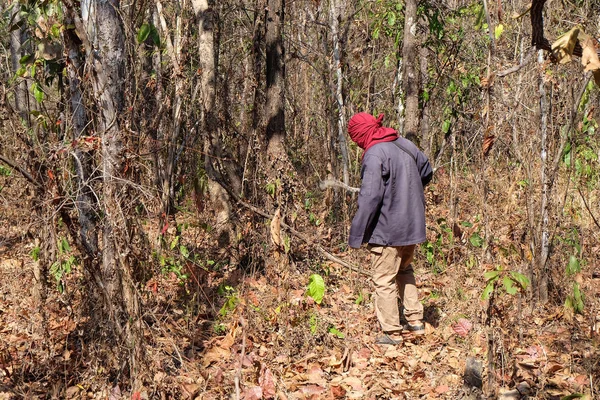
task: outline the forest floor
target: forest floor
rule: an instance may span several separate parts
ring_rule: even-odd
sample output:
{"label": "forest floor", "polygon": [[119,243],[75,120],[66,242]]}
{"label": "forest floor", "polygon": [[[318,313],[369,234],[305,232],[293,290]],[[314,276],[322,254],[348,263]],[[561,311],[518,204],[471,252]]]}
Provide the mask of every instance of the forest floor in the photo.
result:
{"label": "forest floor", "polygon": [[[379,332],[373,310],[369,278],[330,261],[323,261],[309,246],[292,241],[293,249],[275,268],[234,268],[228,264],[229,258],[192,214],[178,217],[183,230],[170,232],[172,238],[188,246],[179,255],[212,248],[213,254],[181,266],[174,257],[163,257],[163,264],[139,291],[143,300],[147,363],[141,385],[132,389],[126,377],[103,370],[103,344],[84,330],[90,316],[83,312],[82,272],[76,265],[64,280],[63,294],[50,282],[44,317],[35,302],[32,251],[34,243],[27,231],[27,216],[4,213],[0,217],[0,357],[0,398],[135,399],[175,398],[180,399],[438,399],[519,398],[544,399],[600,398],[600,285],[595,267],[597,260],[591,260],[578,279],[585,296],[585,309],[577,315],[564,308],[564,299],[551,299],[546,305],[534,304],[528,296],[508,295],[497,287],[491,300],[481,300],[485,272],[495,266],[478,262],[484,251],[469,239],[474,226],[466,223],[451,249],[439,241],[440,247],[422,246],[414,264],[427,324],[426,336],[409,338],[399,346],[379,346],[374,343]],[[325,280],[325,294],[319,305],[307,293],[308,278],[318,272]],[[333,252],[347,261],[368,269],[369,257],[367,250],[342,251]],[[338,248],[328,228],[312,226],[316,237]],[[431,204],[427,220],[438,221],[443,208]],[[440,229],[430,229],[430,243],[436,243]],[[465,384],[465,379],[472,384],[483,386],[482,391]],[[435,269],[429,263],[438,259]]]}

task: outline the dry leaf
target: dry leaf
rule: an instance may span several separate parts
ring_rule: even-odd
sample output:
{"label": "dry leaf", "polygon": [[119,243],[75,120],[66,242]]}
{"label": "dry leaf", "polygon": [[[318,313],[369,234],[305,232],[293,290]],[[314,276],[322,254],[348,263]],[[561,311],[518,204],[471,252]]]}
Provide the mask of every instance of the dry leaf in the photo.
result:
{"label": "dry leaf", "polygon": [[263,394],[262,389],[260,386],[257,386],[246,389],[242,395],[244,400],[259,400],[263,398]]}
{"label": "dry leaf", "polygon": [[578,27],[575,27],[559,37],[552,45],[553,53],[559,62],[563,64],[571,61],[572,59],[573,51],[577,42],[579,34],[582,30]]}
{"label": "dry leaf", "polygon": [[230,351],[218,346],[216,346],[207,351],[202,362],[204,367],[208,367],[211,363],[229,359],[230,355]]}
{"label": "dry leaf", "polygon": [[582,34],[581,37],[580,43],[583,49],[582,57],[581,62],[584,67],[586,72],[600,69],[600,61],[598,57],[596,48],[594,44],[594,40],[588,35]]}
{"label": "dry leaf", "polygon": [[273,218],[270,224],[271,234],[271,240],[274,245],[278,247],[282,246],[281,231],[281,212],[279,208],[278,208],[275,213]]}
{"label": "dry leaf", "polygon": [[469,333],[472,328],[472,323],[468,320],[464,318],[462,318],[458,320],[456,324],[452,326],[452,328],[459,336],[464,337],[468,336]]}
{"label": "dry leaf", "polygon": [[484,157],[485,156],[487,156],[493,145],[496,137],[493,135],[489,135],[484,138],[482,149]]}
{"label": "dry leaf", "polygon": [[259,384],[262,389],[262,393],[265,398],[268,399],[274,398],[276,393],[276,388],[273,375],[270,369],[263,365],[261,369],[261,373],[259,377]]}
{"label": "dry leaf", "polygon": [[435,391],[436,393],[441,394],[448,392],[451,389],[446,385],[441,385],[437,387],[436,386]]}

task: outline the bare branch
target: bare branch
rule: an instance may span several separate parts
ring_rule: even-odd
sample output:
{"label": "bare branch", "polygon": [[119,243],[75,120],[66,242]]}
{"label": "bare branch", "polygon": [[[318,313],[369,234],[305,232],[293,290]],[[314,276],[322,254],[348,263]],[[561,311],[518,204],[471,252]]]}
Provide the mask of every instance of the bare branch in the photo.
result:
{"label": "bare branch", "polygon": [[360,191],[360,188],[352,187],[340,181],[339,181],[332,179],[326,179],[326,180],[319,182],[319,186],[321,190],[324,190],[330,187],[339,187],[345,189],[345,190],[350,192],[357,193]]}
{"label": "bare branch", "polygon": [[38,187],[44,187],[41,183],[34,179],[32,175],[31,175],[24,169],[18,165],[13,161],[0,154],[0,161],[4,162],[6,164],[13,169],[18,171],[24,178],[26,178],[29,182]]}
{"label": "bare branch", "polygon": [[532,47],[528,52],[521,63],[520,64],[499,72],[496,75],[499,77],[503,77],[513,73],[517,72],[526,66],[531,63],[532,60],[534,60],[534,54],[536,53],[536,49]]}

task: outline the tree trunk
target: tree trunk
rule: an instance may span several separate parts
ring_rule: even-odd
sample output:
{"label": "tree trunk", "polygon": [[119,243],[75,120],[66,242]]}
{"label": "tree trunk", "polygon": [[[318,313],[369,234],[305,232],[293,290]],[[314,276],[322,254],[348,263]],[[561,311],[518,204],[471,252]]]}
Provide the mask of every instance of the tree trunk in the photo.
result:
{"label": "tree trunk", "polygon": [[416,65],[418,58],[418,44],[416,35],[417,25],[417,0],[407,0],[405,3],[405,17],[402,56],[404,67],[403,80],[403,90],[406,96],[405,107],[405,115],[403,136],[419,145],[419,136],[418,138],[420,117],[419,110],[419,90],[418,71]]}
{"label": "tree trunk", "polygon": [[[25,24],[13,30],[10,34],[10,47],[11,61],[13,72],[14,74],[21,67],[20,60],[23,55],[22,47],[27,39],[27,33],[25,29]],[[27,125],[30,125],[29,112],[29,99],[27,81],[19,78],[18,83],[15,87],[15,102],[14,106],[20,117],[25,121]],[[13,23],[14,25],[18,24],[21,20],[19,13],[20,9],[18,0],[13,9]]]}
{"label": "tree trunk", "polygon": [[341,52],[339,36],[339,21],[342,14],[340,10],[341,6],[337,5],[337,0],[330,0],[330,28],[332,36],[333,46],[333,68],[336,77],[335,96],[338,112],[338,142],[340,151],[342,158],[343,180],[344,184],[349,185],[349,161],[345,127],[346,117],[345,107],[343,95],[343,76],[341,62]]}
{"label": "tree trunk", "polygon": [[[541,149],[540,153],[541,163],[541,174],[540,179],[542,186],[540,212],[541,210],[540,233],[540,251],[538,259],[537,277],[536,281],[538,298],[541,303],[546,303],[548,299],[548,273],[546,267],[546,263],[548,258],[550,245],[549,236],[549,219],[548,214],[550,189],[549,191],[548,164],[547,156],[548,152],[547,142],[548,136],[548,99],[542,70],[539,80],[539,90],[541,142]],[[544,64],[543,51],[539,49],[538,56],[538,64]]]}
{"label": "tree trunk", "polygon": [[87,22],[95,54],[92,58],[93,75],[92,84],[98,104],[99,116],[99,129],[101,140],[101,165],[103,189],[103,204],[102,259],[101,270],[102,282],[106,290],[109,322],[112,332],[121,343],[130,350],[129,371],[136,386],[136,372],[143,367],[143,337],[141,333],[138,300],[133,287],[132,274],[132,261],[128,212],[125,206],[129,202],[127,186],[124,182],[125,158],[125,149],[120,117],[124,109],[125,77],[125,40],[123,27],[119,14],[119,0],[91,0]]}
{"label": "tree trunk", "polygon": [[268,0],[267,8],[265,41],[266,45],[266,81],[265,134],[268,163],[273,167],[269,178],[275,178],[278,169],[282,167],[287,159],[284,143],[285,135],[284,92],[284,49],[282,36],[285,4],[285,0]]}

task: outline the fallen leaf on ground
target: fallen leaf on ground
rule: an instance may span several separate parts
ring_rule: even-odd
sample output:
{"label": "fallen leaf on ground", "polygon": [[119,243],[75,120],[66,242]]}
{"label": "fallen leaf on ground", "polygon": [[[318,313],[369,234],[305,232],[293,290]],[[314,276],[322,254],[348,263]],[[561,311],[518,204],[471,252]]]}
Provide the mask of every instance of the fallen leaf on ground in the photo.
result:
{"label": "fallen leaf on ground", "polygon": [[468,320],[464,318],[460,318],[455,325],[452,326],[452,328],[459,336],[464,337],[468,336],[469,333],[472,328],[472,323]]}
{"label": "fallen leaf on ground", "polygon": [[262,389],[263,394],[265,398],[269,399],[274,397],[276,393],[276,389],[273,375],[270,369],[264,366],[261,370],[261,374],[259,378],[259,383]]}

